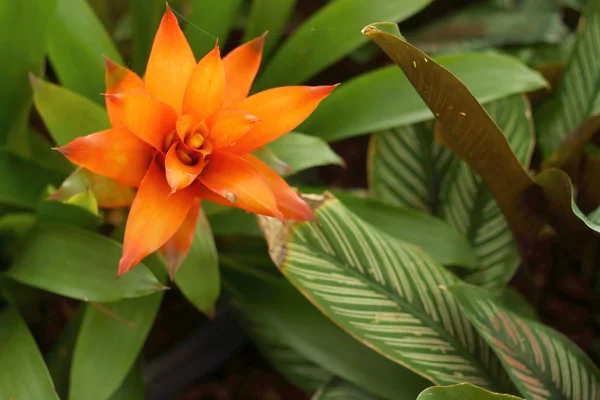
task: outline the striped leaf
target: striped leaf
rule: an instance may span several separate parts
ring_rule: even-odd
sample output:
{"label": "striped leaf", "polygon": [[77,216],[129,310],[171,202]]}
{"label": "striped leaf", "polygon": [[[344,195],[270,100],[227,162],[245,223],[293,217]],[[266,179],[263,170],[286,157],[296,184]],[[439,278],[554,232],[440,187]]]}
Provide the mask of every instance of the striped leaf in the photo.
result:
{"label": "striped leaf", "polygon": [[353,336],[371,348],[438,384],[454,384],[466,381],[484,387],[504,391],[508,390],[505,376],[493,352],[478,335],[454,300],[438,287],[457,283],[458,279],[418,248],[388,236],[364,223],[330,194],[305,197],[313,206],[320,223],[291,223],[284,225],[269,217],[259,217],[259,222],[269,244],[272,259],[286,277],[327,316]]}
{"label": "striped leaf", "polygon": [[368,393],[353,385],[338,378],[333,378],[319,388],[311,398],[313,400],[377,400],[378,397]]}
{"label": "striped leaf", "polygon": [[536,110],[535,117],[540,147],[544,157],[550,156],[558,147],[566,136],[586,121],[594,112],[595,101],[600,93],[600,1],[589,1],[584,10],[574,49],[561,80],[552,96]]}
{"label": "striped leaf", "polygon": [[451,386],[435,386],[427,389],[420,394],[417,400],[521,400],[523,399],[510,395],[489,392],[479,387],[464,383]]}
{"label": "striped leaf", "polygon": [[452,153],[433,139],[433,125],[430,121],[425,123],[410,125],[374,134],[371,139],[368,165],[371,196],[389,204],[424,211],[436,215],[439,203],[439,196],[442,180],[452,160]]}
{"label": "striped leaf", "polygon": [[[499,289],[508,282],[516,270],[520,262],[519,250],[506,219],[485,182],[478,175],[474,173],[466,162],[454,158],[453,164],[445,182],[445,191],[440,209],[441,216],[460,233],[464,234],[473,246],[479,261],[479,268],[464,278],[468,282],[492,289]],[[525,97],[520,94],[488,104],[485,109],[494,120],[506,137],[520,163],[527,169],[534,146],[534,136],[529,105]]]}
{"label": "striped leaf", "polygon": [[484,339],[492,346],[512,380],[525,398],[534,400],[551,399],[587,400],[600,398],[600,371],[580,348],[563,335],[544,325],[528,319],[524,319],[498,305],[491,295],[481,288],[465,285],[453,285],[448,287],[449,292],[456,298],[467,315]]}

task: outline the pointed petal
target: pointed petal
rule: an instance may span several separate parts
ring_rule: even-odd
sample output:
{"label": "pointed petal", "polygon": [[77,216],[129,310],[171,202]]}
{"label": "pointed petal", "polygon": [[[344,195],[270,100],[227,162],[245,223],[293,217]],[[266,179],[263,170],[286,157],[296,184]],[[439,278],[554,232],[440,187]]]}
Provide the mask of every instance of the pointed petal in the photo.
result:
{"label": "pointed petal", "polygon": [[215,114],[205,121],[210,132],[209,139],[214,149],[219,149],[231,145],[248,132],[259,119],[259,118],[243,111],[233,110],[224,110]]}
{"label": "pointed petal", "polygon": [[118,275],[121,276],[148,255],[161,247],[172,237],[182,224],[196,196],[196,192],[190,187],[171,195],[164,173],[153,160],[150,164],[148,171],[141,184],[130,211],[125,231],[123,253],[119,266]]}
{"label": "pointed petal", "polygon": [[222,61],[220,55],[218,45],[216,45],[214,49],[205,56],[198,64],[191,75],[185,91],[183,103],[183,114],[191,114],[201,120],[221,110],[225,85],[225,74]]}
{"label": "pointed petal", "polygon": [[282,213],[278,210],[275,197],[269,185],[261,175],[250,163],[235,155],[221,152],[212,153],[208,163],[198,180],[212,191],[223,197],[236,206],[250,212],[274,217],[282,219]]}
{"label": "pointed petal", "polygon": [[248,94],[254,79],[258,71],[260,65],[265,37],[266,33],[261,36],[238,47],[229,53],[223,59],[226,81],[223,108],[225,108],[244,99]]}
{"label": "pointed petal", "polygon": [[248,153],[276,139],[294,129],[311,114],[321,101],[331,93],[335,86],[319,86],[315,87],[299,86],[289,86],[270,89],[251,96],[232,106],[228,109],[243,110],[262,119],[257,122],[250,131],[227,150],[240,155]]}
{"label": "pointed petal", "polygon": [[147,144],[139,139],[124,128],[114,128],[78,138],[67,144],[56,149],[71,161],[96,173],[116,180],[128,186],[138,187],[146,172],[153,149]]}
{"label": "pointed petal", "polygon": [[196,65],[196,61],[192,51],[183,33],[180,28],[176,17],[167,5],[166,10],[154,40],[145,75],[146,89],[148,93],[169,105],[177,112],[181,112],[184,92],[189,78]]}
{"label": "pointed petal", "polygon": [[254,166],[261,174],[269,184],[276,198],[278,208],[286,219],[302,221],[316,221],[316,218],[310,206],[299,197],[295,190],[290,187],[285,180],[281,177],[267,165],[251,154],[247,154],[243,158]]}
{"label": "pointed petal", "polygon": [[167,181],[173,193],[189,186],[203,170],[205,163],[203,156],[200,158],[195,165],[187,165],[183,163],[177,153],[185,145],[181,143],[177,145],[172,145],[167,153],[165,160],[165,168]]}
{"label": "pointed petal", "polygon": [[167,241],[160,249],[165,258],[167,264],[167,268],[171,280],[173,280],[177,271],[187,255],[192,245],[200,212],[201,203],[201,199],[197,197],[194,201],[184,221],[172,238]]}
{"label": "pointed petal", "polygon": [[176,122],[178,117],[174,110],[169,106],[142,92],[129,91],[116,94],[106,95],[107,102],[116,110],[120,116],[123,124],[129,131],[144,141],[160,151],[166,151],[165,146],[165,137],[170,133],[174,131]]}
{"label": "pointed petal", "polygon": [[[132,71],[115,63],[111,60],[105,57],[106,65],[106,75],[105,73],[106,91],[107,94],[113,94],[125,91],[144,91],[144,83],[140,77]],[[107,100],[106,102],[107,110],[111,126],[116,127],[121,125],[120,117],[112,103]]]}

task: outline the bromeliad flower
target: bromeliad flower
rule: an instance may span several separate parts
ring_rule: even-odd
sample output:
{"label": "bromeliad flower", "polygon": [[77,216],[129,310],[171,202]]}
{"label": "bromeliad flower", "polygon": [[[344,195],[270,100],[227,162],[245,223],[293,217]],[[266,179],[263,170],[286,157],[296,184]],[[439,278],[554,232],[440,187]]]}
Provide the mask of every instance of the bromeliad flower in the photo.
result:
{"label": "bromeliad flower", "polygon": [[166,256],[170,272],[173,274],[191,246],[201,198],[279,219],[308,220],[315,218],[311,210],[281,177],[250,153],[293,129],[306,119],[335,86],[308,87],[296,86],[274,88],[247,97],[260,64],[264,35],[237,48],[221,60],[218,45],[197,63],[173,12],[167,7],[152,48],[144,80],[131,71],[107,60],[106,81],[106,105],[112,129],[81,137],[58,149],[75,164],[139,189],[133,202],[126,226],[123,252],[118,271],[119,275],[125,273],[146,256],[160,248]]}

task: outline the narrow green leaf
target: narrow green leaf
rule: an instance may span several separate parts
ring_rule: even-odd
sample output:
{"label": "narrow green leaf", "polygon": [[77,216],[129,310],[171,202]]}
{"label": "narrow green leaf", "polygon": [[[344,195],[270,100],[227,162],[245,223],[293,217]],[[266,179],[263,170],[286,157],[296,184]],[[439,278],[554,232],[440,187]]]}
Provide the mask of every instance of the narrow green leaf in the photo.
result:
{"label": "narrow green leaf", "polygon": [[259,223],[265,234],[273,261],[290,282],[326,315],[360,342],[437,384],[451,384],[467,382],[502,391],[511,389],[490,347],[483,342],[453,299],[439,288],[459,280],[420,249],[385,234],[364,223],[330,195],[305,197],[315,209],[319,223],[290,223],[285,226],[271,219],[259,217]]}
{"label": "narrow green leaf", "polygon": [[[298,129],[303,132],[318,136],[328,141],[334,141],[359,135],[398,127],[428,120],[434,117],[402,71],[392,67],[386,67],[362,75],[344,83],[332,93]],[[499,54],[468,53],[464,54],[440,56],[434,60],[462,81],[480,103],[485,103],[518,93],[527,92],[546,87],[546,82],[541,74],[527,67],[513,57]]]}
{"label": "narrow green leaf", "polygon": [[519,400],[520,398],[510,395],[505,394],[493,393],[473,385],[466,383],[463,383],[452,386],[437,386],[429,388],[422,392],[416,400]]}
{"label": "narrow green leaf", "polygon": [[466,239],[454,229],[439,219],[416,210],[395,207],[370,199],[365,199],[352,195],[336,192],[337,198],[351,211],[368,224],[389,235],[412,244],[420,248],[441,264],[474,268],[477,262],[477,258],[471,246]]}
{"label": "narrow green leaf", "polygon": [[163,297],[163,293],[156,293],[151,295],[107,304],[92,303],[87,305],[83,318],[74,351],[70,381],[70,400],[103,400],[109,398],[122,384],[139,355],[146,338],[154,321]]}
{"label": "narrow green leaf", "polygon": [[140,356],[134,364],[119,388],[110,398],[109,400],[143,400],[146,398],[143,372],[143,366],[142,357]]}
{"label": "narrow green leaf", "polygon": [[161,0],[129,0],[129,5],[131,20],[133,45],[132,46],[132,64],[133,68],[140,76],[144,73],[156,32],[165,9],[165,1]]}
{"label": "narrow green leaf", "polygon": [[220,45],[225,46],[230,32],[238,15],[242,1],[240,0],[193,0],[189,2],[189,12],[187,25],[184,32],[197,59],[201,58],[214,48],[217,38]]}
{"label": "narrow green leaf", "polygon": [[244,35],[244,42],[251,40],[263,34],[264,32],[269,31],[263,49],[263,60],[268,59],[270,55],[282,38],[285,32],[286,24],[293,12],[297,2],[296,0],[253,0]]}
{"label": "narrow green leaf", "polygon": [[72,91],[45,81],[32,77],[32,87],[34,91],[34,103],[46,126],[57,145],[63,145],[78,137],[110,128],[108,117],[104,108],[92,101]]}
{"label": "narrow green leaf", "polygon": [[571,56],[564,73],[552,96],[536,110],[534,114],[540,148],[544,157],[549,157],[558,147],[568,134],[574,131],[588,119],[594,112],[595,101],[600,95],[600,42],[600,1],[589,1],[583,12],[582,21]]}
{"label": "narrow green leaf", "polygon": [[123,61],[111,38],[87,1],[77,0],[58,0],[56,17],[48,38],[48,53],[53,69],[63,86],[96,102],[102,104],[104,100],[101,94],[105,92],[104,78],[105,62],[101,56],[105,56],[122,65]]}
{"label": "narrow green leaf", "polygon": [[19,208],[30,209],[35,209],[42,198],[43,193],[49,184],[58,186],[65,176],[64,174],[55,170],[45,168],[31,161],[12,154],[5,151],[0,151],[0,195],[0,204]]}
{"label": "narrow green leaf", "polygon": [[339,0],[328,3],[302,24],[298,30],[283,44],[263,71],[255,86],[255,90],[259,91],[271,87],[302,83],[340,59],[366,42],[358,32],[366,24],[383,19],[397,21],[404,20],[417,12],[431,2],[431,0],[372,0],[368,2],[361,0]]}
{"label": "narrow green leaf", "polygon": [[4,366],[0,377],[0,399],[58,399],[54,386],[41,354],[27,326],[18,313],[12,306],[6,305],[4,309],[0,311],[0,355],[0,365]]}
{"label": "narrow green leaf", "polygon": [[10,277],[21,283],[65,296],[81,300],[107,302],[146,295],[165,289],[142,263],[117,280],[116,275],[118,263],[121,256],[122,246],[105,237],[78,228],[62,225],[40,224],[32,229],[25,243],[20,256],[6,273]]}
{"label": "narrow green leaf", "polygon": [[353,385],[338,378],[333,378],[328,382],[321,386],[311,398],[313,400],[376,400],[379,398],[372,395]]}
{"label": "narrow green leaf", "polygon": [[198,310],[207,315],[214,315],[214,306],[220,294],[220,275],[218,261],[218,257],[212,233],[209,224],[203,211],[201,209],[192,246],[186,258],[175,275],[175,282],[183,294]]}
{"label": "narrow green leaf", "polygon": [[371,138],[368,156],[369,188],[372,197],[392,205],[423,211],[434,215],[438,214],[442,184],[453,158],[451,152],[436,141],[433,134],[433,122],[409,125],[390,130],[375,133]]}
{"label": "narrow green leaf", "polygon": [[[445,193],[440,212],[444,219],[460,233],[466,236],[473,246],[479,260],[477,270],[462,278],[468,282],[491,289],[499,289],[509,282],[520,263],[519,249],[514,239],[508,223],[492,194],[483,180],[471,170],[466,162],[455,159],[445,182]],[[524,168],[528,168],[534,147],[534,135],[529,104],[524,95],[517,95],[490,103],[484,108],[502,131],[520,163]]]}
{"label": "narrow green leaf", "polygon": [[339,165],[344,165],[344,161],[335,153],[323,139],[316,137],[295,132],[291,132],[265,146],[266,148],[270,150],[291,169],[295,173],[313,167],[332,164]]}
{"label": "narrow green leaf", "polygon": [[99,216],[94,214],[82,207],[77,205],[63,203],[56,201],[49,200],[40,202],[37,209],[37,215],[38,221],[42,223],[63,224],[72,226],[91,231],[95,231],[100,227],[101,223]]}
{"label": "narrow green leaf", "polygon": [[0,25],[2,29],[0,36],[0,58],[2,62],[2,72],[0,76],[0,118],[0,145],[6,145],[9,135],[26,133],[20,126],[27,119],[31,102],[31,91],[28,80],[28,73],[42,74],[42,70],[48,35],[54,17],[56,6],[56,0],[23,0],[19,1],[1,1],[0,6]]}
{"label": "narrow green leaf", "polygon": [[70,174],[73,170],[73,164],[60,153],[52,149],[53,143],[36,130],[31,130],[29,136],[29,140],[31,151],[31,159],[42,166],[59,171],[65,174]]}
{"label": "narrow green leaf", "polygon": [[[367,387],[375,393],[387,399],[394,400],[401,398],[414,399],[419,392],[429,385],[428,382],[399,365],[379,355],[368,347],[362,345],[347,334],[324,316],[304,298],[286,281],[269,275],[259,275],[250,268],[238,269],[224,264],[224,281],[234,297],[236,303],[253,323],[253,330],[262,349],[268,348],[266,354],[272,354],[283,344],[284,350],[276,356],[280,362],[285,362],[286,349],[290,349],[321,368],[361,387]],[[313,383],[322,383],[331,376],[309,366],[309,373],[316,373],[312,380]],[[296,373],[306,377],[303,370]],[[268,337],[261,336],[264,332],[268,332]],[[298,357],[293,357],[291,361],[297,361]],[[282,365],[275,362],[275,366]]]}
{"label": "narrow green leaf", "polygon": [[491,295],[483,289],[466,285],[453,285],[448,287],[449,291],[457,300],[479,332],[495,351],[512,380],[525,398],[570,399],[590,399],[600,397],[600,371],[583,351],[566,337],[549,327],[537,322],[522,318],[498,305]]}

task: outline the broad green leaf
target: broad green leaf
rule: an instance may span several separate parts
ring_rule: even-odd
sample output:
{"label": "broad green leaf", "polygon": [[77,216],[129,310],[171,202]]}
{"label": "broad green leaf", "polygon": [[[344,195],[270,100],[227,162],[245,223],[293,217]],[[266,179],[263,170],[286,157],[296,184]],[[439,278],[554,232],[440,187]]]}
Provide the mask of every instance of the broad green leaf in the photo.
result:
{"label": "broad green leaf", "polygon": [[262,236],[257,224],[255,215],[252,214],[240,209],[229,208],[224,211],[209,216],[210,225],[215,236]]}
{"label": "broad green leaf", "polygon": [[45,167],[59,171],[65,174],[70,174],[73,170],[73,164],[59,152],[52,149],[53,143],[36,130],[30,130],[29,140],[31,151],[31,159]]}
{"label": "broad green leaf", "polygon": [[213,49],[218,38],[219,45],[223,46],[227,43],[227,39],[237,17],[242,1],[240,0],[193,0],[189,2],[189,11],[187,25],[185,29],[186,36],[197,59],[200,59]]}
{"label": "broad green leaf", "polygon": [[110,128],[110,124],[105,109],[91,100],[69,90],[37,78],[33,77],[31,82],[34,93],[34,103],[46,126],[57,145],[64,145],[78,137]]}
{"label": "broad green leaf", "polygon": [[373,0],[366,2],[362,0],[337,0],[328,3],[303,23],[297,31],[287,40],[283,44],[263,71],[255,86],[255,90],[259,91],[271,87],[303,83],[319,72],[337,61],[366,42],[359,33],[360,29],[366,24],[383,19],[397,21],[404,20],[417,12],[431,2],[431,0]]}
{"label": "broad green leaf", "polygon": [[384,233],[412,244],[420,248],[441,264],[474,268],[477,260],[473,249],[465,238],[447,224],[437,218],[415,210],[390,206],[375,200],[367,199],[339,192],[334,192],[342,204],[364,221]]}
{"label": "broad green leaf", "polygon": [[318,389],[316,393],[312,396],[311,400],[376,400],[379,398],[366,392],[355,386],[338,378],[333,378]]}
{"label": "broad green leaf", "polygon": [[248,41],[257,37],[268,31],[269,33],[266,38],[263,51],[263,60],[268,59],[270,55],[282,38],[285,31],[286,23],[291,16],[296,5],[297,0],[253,0],[244,35],[244,42]]}
{"label": "broad green leaf", "polygon": [[16,310],[11,305],[6,305],[0,312],[0,365],[4,366],[0,377],[0,399],[58,399],[52,380],[36,343],[27,326]]}
{"label": "broad green leaf", "polygon": [[46,188],[49,184],[58,186],[64,178],[64,174],[55,170],[45,168],[30,160],[25,159],[7,152],[0,150],[0,195],[0,204],[25,209],[35,209],[42,197]]}
{"label": "broad green leaf", "polygon": [[58,0],[56,15],[52,28],[48,37],[48,54],[55,73],[63,86],[96,102],[103,104],[104,99],[100,94],[105,92],[104,76],[105,62],[101,56],[105,56],[123,66],[123,61],[113,42],[87,1],[77,0]]}
{"label": "broad green leaf", "polygon": [[582,21],[573,50],[563,76],[551,97],[538,108],[534,114],[540,148],[544,157],[549,157],[559,146],[569,133],[573,132],[589,118],[593,115],[595,102],[600,94],[600,43],[600,1],[589,1],[583,12]]}
{"label": "broad green leaf", "polygon": [[494,5],[477,3],[460,10],[446,17],[436,20],[408,36],[408,40],[417,47],[428,53],[457,52],[471,51],[501,46],[560,42],[568,33],[568,29],[562,21],[559,9],[547,0],[522,0],[518,6],[508,9],[500,9]]}
{"label": "broad green leaf", "polygon": [[[434,117],[404,74],[393,66],[379,69],[362,75],[344,83],[332,93],[298,129],[303,132],[321,137],[329,142],[359,135],[398,127],[428,120]],[[440,56],[434,60],[461,80],[479,102],[485,103],[518,93],[527,92],[546,87],[546,82],[541,74],[527,67],[513,57],[497,54],[466,53],[464,54]],[[430,95],[438,95],[439,89],[430,91]],[[411,67],[413,58],[408,59]]]}
{"label": "broad green leaf", "polygon": [[[275,366],[279,367],[285,360],[286,349],[290,349],[301,357],[309,361],[308,371],[296,370],[297,375],[307,378],[306,374],[316,373],[312,380],[313,384],[327,379],[331,376],[313,368],[312,363],[327,371],[361,387],[367,387],[376,394],[390,400],[414,399],[419,392],[429,385],[428,382],[399,365],[378,354],[355,340],[324,316],[305,299],[285,280],[263,273],[259,275],[250,268],[238,269],[224,264],[224,283],[234,298],[236,303],[253,323],[252,330],[257,334],[256,338],[262,349],[267,348],[266,355],[277,353],[274,357]],[[298,356],[292,356],[291,362],[298,362]],[[282,344],[284,349],[282,354],[277,351]],[[268,337],[261,336],[265,331],[269,333]],[[302,362],[300,368],[307,364]],[[295,368],[288,364],[287,368]]]}
{"label": "broad green leaf", "polygon": [[291,132],[265,146],[266,148],[270,150],[282,161],[290,168],[292,173],[297,172],[313,167],[332,164],[339,165],[344,165],[342,158],[335,153],[323,139],[316,137],[295,132]]}
{"label": "broad green leaf", "polygon": [[534,306],[529,303],[522,294],[521,294],[515,289],[511,287],[505,287],[499,292],[495,298],[498,304],[523,318],[539,321],[540,319]]}
{"label": "broad green leaf", "polygon": [[41,224],[32,229],[25,243],[20,256],[5,274],[18,282],[79,300],[107,302],[147,295],[165,289],[142,263],[117,280],[116,275],[118,263],[121,256],[122,249],[121,245],[103,236],[67,225]]}
{"label": "broad green leaf", "polygon": [[551,328],[537,322],[522,318],[498,305],[484,289],[466,285],[453,285],[448,287],[449,292],[454,296],[483,337],[495,351],[509,375],[524,397],[528,399],[591,399],[600,397],[600,371],[582,350],[567,338]]}
{"label": "broad green leaf", "polygon": [[0,76],[0,126],[0,145],[5,145],[10,135],[21,135],[26,133],[23,125],[27,120],[31,103],[31,91],[28,80],[28,73],[41,74],[42,71],[48,33],[54,17],[56,6],[56,0],[23,0],[19,1],[1,1],[0,6],[0,25],[2,29],[0,35],[0,58],[2,62],[2,72]]}
{"label": "broad green leaf", "polygon": [[451,386],[435,386],[427,389],[420,394],[417,400],[519,400],[520,398],[507,394],[493,393],[473,385],[466,383],[462,383]]}
{"label": "broad green leaf", "polygon": [[155,35],[159,25],[162,16],[165,11],[165,1],[161,0],[129,0],[129,6],[131,19],[132,33],[132,64],[133,68],[140,76],[144,73]]}
{"label": "broad green leaf", "polygon": [[442,184],[443,179],[452,161],[452,153],[436,141],[433,134],[433,123],[427,123],[409,125],[373,134],[369,146],[368,160],[369,188],[372,197],[395,206],[423,211],[434,215],[438,214]]}
{"label": "broad green leaf", "polygon": [[283,225],[265,217],[259,217],[259,222],[268,241],[270,254],[274,262],[290,282],[326,315],[360,342],[437,384],[451,384],[466,382],[501,391],[511,389],[491,349],[483,342],[453,299],[441,290],[440,286],[458,283],[458,279],[420,249],[383,233],[362,222],[336,199],[327,195],[304,197],[313,207],[320,223],[290,223]]}
{"label": "broad green leaf", "polygon": [[119,388],[110,398],[109,400],[143,400],[146,398],[143,372],[143,363],[141,359],[143,357],[138,357],[138,360],[136,361]]}
{"label": "broad green leaf", "polygon": [[209,315],[214,315],[214,309],[215,303],[220,294],[220,275],[218,261],[218,257],[212,233],[209,224],[203,211],[201,209],[192,246],[186,258],[181,265],[175,276],[175,282],[182,293],[195,307],[203,313]]}
{"label": "broad green leaf", "polygon": [[[498,289],[507,284],[520,264],[519,249],[514,239],[507,221],[489,189],[481,177],[474,173],[466,162],[455,159],[445,182],[445,194],[440,210],[442,217],[460,233],[466,236],[473,246],[479,260],[477,270],[462,278],[468,282],[491,289]],[[529,104],[523,95],[517,95],[490,103],[484,108],[505,135],[518,160],[524,168],[528,168],[534,147],[534,135]]]}
{"label": "broad green leaf", "polygon": [[87,304],[74,351],[70,381],[70,400],[103,400],[109,398],[122,384],[138,357],[158,311],[163,297],[163,293],[156,293],[151,295],[133,299],[129,299],[106,304],[94,303]]}
{"label": "broad green leaf", "polygon": [[78,205],[58,202],[58,201],[47,200],[40,202],[37,208],[37,216],[38,222],[56,224],[63,224],[72,226],[91,231],[95,231],[100,227],[101,223],[99,216]]}

